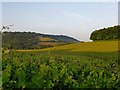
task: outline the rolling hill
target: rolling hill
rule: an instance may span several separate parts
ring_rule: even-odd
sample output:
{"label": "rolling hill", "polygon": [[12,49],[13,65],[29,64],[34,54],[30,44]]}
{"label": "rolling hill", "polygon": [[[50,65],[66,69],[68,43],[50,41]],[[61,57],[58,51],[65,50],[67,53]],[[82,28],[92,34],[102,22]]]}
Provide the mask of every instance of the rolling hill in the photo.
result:
{"label": "rolling hill", "polygon": [[109,40],[107,41],[100,41],[90,42],[78,43],[66,45],[58,46],[51,48],[42,49],[30,50],[18,50],[16,51],[25,52],[36,52],[34,51],[39,52],[56,51],[60,51],[75,52],[113,52],[118,51],[118,41],[116,40],[111,40],[113,41]]}
{"label": "rolling hill", "polygon": [[41,49],[37,49],[33,50],[34,49],[28,50],[14,50],[21,53],[25,53],[29,54],[28,53],[32,55],[32,54],[39,55],[55,56],[60,56],[60,57],[64,56],[67,57],[65,56],[72,57],[76,57],[74,58],[79,57],[77,58],[86,57],[94,57],[104,59],[102,58],[107,59],[112,59],[110,58],[118,59],[119,51],[120,51],[118,47],[118,40],[110,40],[106,41],[98,41],[90,42],[78,43],[65,45],[52,47],[50,48]]}
{"label": "rolling hill", "polygon": [[58,45],[61,45],[66,44],[79,42],[79,41],[71,37],[63,35],[53,35],[45,34],[30,32],[4,32],[3,35],[3,44],[2,42],[3,48],[8,49],[37,49],[51,47]]}

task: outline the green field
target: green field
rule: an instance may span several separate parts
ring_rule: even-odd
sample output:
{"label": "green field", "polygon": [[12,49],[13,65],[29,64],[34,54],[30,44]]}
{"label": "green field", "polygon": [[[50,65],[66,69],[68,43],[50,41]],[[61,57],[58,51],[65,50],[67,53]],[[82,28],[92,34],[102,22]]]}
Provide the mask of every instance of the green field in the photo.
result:
{"label": "green field", "polygon": [[70,88],[113,88],[111,89],[118,88],[120,86],[118,82],[119,80],[119,76],[118,71],[119,73],[118,64],[118,42],[119,41],[116,40],[112,41],[104,41],[88,42],[72,44],[60,46],[55,46],[57,47],[43,49],[35,50],[13,50],[8,53],[3,54],[2,67],[3,71],[2,73],[3,89],[20,88],[20,89],[33,88],[44,88],[42,89],[51,88],[55,89]]}

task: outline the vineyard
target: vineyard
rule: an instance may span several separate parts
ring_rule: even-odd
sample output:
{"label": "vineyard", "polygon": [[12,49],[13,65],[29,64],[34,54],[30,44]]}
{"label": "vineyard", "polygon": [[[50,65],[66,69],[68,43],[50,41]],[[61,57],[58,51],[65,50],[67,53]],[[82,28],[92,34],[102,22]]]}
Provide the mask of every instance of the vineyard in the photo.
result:
{"label": "vineyard", "polygon": [[[111,89],[119,88],[120,86],[118,82],[119,80],[119,76],[118,71],[119,73],[118,64],[118,52],[116,51],[115,40],[114,43],[111,41],[108,46],[112,47],[110,48],[108,47],[105,49],[107,52],[103,52],[97,45],[101,45],[97,42],[91,43],[86,43],[82,44],[83,47],[78,48],[78,44],[76,44],[76,48],[77,46],[79,51],[73,50],[75,48],[75,44],[74,44],[63,46],[67,48],[63,49],[62,46],[56,47],[53,49],[47,49],[34,51],[19,51],[10,51],[9,53],[5,53],[3,54],[2,67],[3,72],[2,73],[2,85],[4,90],[9,89],[15,88],[19,88],[20,90],[29,89],[39,89],[37,88],[47,89],[51,88],[60,90],[64,88],[113,88]],[[87,47],[88,49],[87,45],[89,46],[89,51],[84,51],[79,48],[82,48]],[[91,49],[92,47],[96,48],[97,46],[96,52],[92,52]],[[108,45],[107,44],[103,42],[104,47]],[[90,47],[91,44],[94,44],[94,46]]]}

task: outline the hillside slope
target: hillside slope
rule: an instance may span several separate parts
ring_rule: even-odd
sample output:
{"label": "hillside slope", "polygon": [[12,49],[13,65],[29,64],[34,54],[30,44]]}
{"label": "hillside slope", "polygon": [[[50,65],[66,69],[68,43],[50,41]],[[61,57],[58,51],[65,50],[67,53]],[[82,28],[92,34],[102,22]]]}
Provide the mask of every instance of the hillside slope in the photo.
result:
{"label": "hillside slope", "polygon": [[72,43],[80,42],[79,41],[71,37],[62,35],[51,35],[38,33],[30,32],[4,32],[3,35],[3,44],[2,42],[3,48],[10,49],[38,49],[42,48],[51,47],[58,45]]}
{"label": "hillside slope", "polygon": [[53,47],[53,48],[42,49],[30,50],[18,50],[16,51],[25,52],[36,52],[34,51],[38,52],[42,52],[53,51],[60,51],[75,52],[113,52],[118,51],[118,41],[116,40],[112,40],[114,41],[101,41],[89,42],[79,43],[66,45]]}

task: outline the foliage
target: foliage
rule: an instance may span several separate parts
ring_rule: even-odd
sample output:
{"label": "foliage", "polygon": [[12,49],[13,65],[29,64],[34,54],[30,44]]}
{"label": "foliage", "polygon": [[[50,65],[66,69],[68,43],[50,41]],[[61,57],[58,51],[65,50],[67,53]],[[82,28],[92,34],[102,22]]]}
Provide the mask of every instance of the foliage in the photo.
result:
{"label": "foliage", "polygon": [[91,33],[90,39],[94,41],[99,40],[107,40],[116,39],[120,39],[120,35],[119,37],[120,33],[120,26],[119,25],[117,26],[105,28],[99,30],[95,30],[95,31]]}
{"label": "foliage", "polygon": [[4,48],[13,49],[24,49],[33,48],[35,44],[36,46],[37,44],[39,41],[39,40],[35,35],[35,33],[34,33],[27,32],[29,33],[22,32],[4,32],[3,37],[3,43],[2,44]]}
{"label": "foliage", "polygon": [[[34,88],[32,89],[39,88],[46,89],[51,88],[55,89],[70,88],[113,88],[111,89],[117,88],[119,87],[118,82],[118,59],[113,57],[109,58],[103,57],[105,56],[100,57],[98,53],[98,57],[95,53],[93,56],[87,55],[89,54],[77,56],[57,55],[53,55],[45,53],[25,53],[11,52],[8,54],[3,54],[3,62],[2,66],[3,72],[3,89],[8,89],[17,88],[21,89]],[[103,55],[109,56],[107,54],[103,53]]]}

